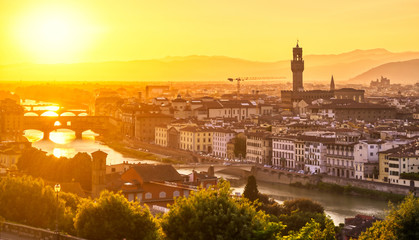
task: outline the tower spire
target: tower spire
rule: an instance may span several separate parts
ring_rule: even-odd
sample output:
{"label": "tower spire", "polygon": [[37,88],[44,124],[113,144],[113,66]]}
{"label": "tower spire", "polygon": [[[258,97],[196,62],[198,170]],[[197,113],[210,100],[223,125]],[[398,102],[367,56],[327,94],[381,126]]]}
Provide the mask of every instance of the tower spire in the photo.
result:
{"label": "tower spire", "polygon": [[335,87],[334,78],[332,74],[330,85],[330,91],[334,91],[335,89]]}

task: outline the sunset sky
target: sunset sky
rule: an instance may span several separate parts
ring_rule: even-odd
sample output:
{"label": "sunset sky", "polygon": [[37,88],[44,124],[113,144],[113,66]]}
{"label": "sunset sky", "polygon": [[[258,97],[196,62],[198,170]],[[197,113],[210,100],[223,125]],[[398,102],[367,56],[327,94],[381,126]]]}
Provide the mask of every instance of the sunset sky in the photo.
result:
{"label": "sunset sky", "polygon": [[209,55],[220,55],[260,61],[276,61],[290,58],[290,48],[294,46],[297,39],[304,48],[304,54],[333,54],[359,49],[385,48],[394,52],[411,51],[419,51],[419,0],[354,0],[350,1],[320,0],[316,1],[308,0],[293,1],[271,0],[250,1],[244,0],[214,0],[210,1],[184,0],[164,0],[152,1],[130,0],[59,0],[54,1],[36,0],[0,0],[0,64],[26,63],[63,63],[164,58],[168,56]]}

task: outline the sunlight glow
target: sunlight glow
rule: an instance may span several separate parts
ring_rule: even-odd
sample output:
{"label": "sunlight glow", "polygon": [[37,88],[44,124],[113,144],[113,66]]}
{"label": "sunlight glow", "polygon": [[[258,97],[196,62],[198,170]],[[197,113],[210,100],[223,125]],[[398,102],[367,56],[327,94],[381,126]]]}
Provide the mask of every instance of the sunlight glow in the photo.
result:
{"label": "sunlight glow", "polygon": [[54,148],[53,151],[53,155],[58,158],[62,157],[66,157],[68,158],[73,156],[75,150],[71,148]]}
{"label": "sunlight glow", "polygon": [[28,113],[24,113],[24,116],[38,116],[38,114],[31,112],[26,112]]}
{"label": "sunlight glow", "polygon": [[41,116],[56,117],[58,116],[58,114],[54,112],[50,111],[46,111],[48,112],[43,112],[45,113],[41,114]]}
{"label": "sunlight glow", "polygon": [[75,136],[75,132],[71,130],[65,129],[59,129],[55,131],[52,131],[50,134],[50,140],[58,144],[67,144],[71,142],[76,138]]}
{"label": "sunlight glow", "polygon": [[54,126],[61,126],[62,124],[58,121],[57,120],[54,124]]}
{"label": "sunlight glow", "polygon": [[37,142],[43,139],[44,135],[42,131],[30,129],[31,130],[24,130],[24,138],[25,136],[28,140],[28,141],[32,143]]}
{"label": "sunlight glow", "polygon": [[87,20],[74,9],[68,8],[61,6],[60,7],[57,2],[57,6],[49,5],[41,6],[37,8],[29,10],[25,15],[20,16],[19,22],[16,27],[16,38],[25,49],[32,59],[39,63],[62,63],[67,62],[71,59],[77,58],[90,43],[94,32],[90,28]]}
{"label": "sunlight glow", "polygon": [[93,140],[93,141],[96,139],[94,138],[100,135],[90,130],[87,130],[83,132],[82,137],[84,139]]}

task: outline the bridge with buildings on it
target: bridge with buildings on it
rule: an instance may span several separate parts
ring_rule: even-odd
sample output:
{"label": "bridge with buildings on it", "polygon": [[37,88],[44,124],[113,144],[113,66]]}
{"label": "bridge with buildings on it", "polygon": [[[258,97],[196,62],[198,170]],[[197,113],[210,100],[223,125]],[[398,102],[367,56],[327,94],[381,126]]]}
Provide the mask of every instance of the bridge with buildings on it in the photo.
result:
{"label": "bridge with buildings on it", "polygon": [[81,139],[83,131],[91,130],[97,133],[103,133],[109,129],[108,125],[109,121],[108,117],[102,116],[23,116],[22,130],[27,130],[32,129],[42,131],[44,134],[44,139],[49,139],[50,133],[55,130],[62,129],[68,129],[74,131],[77,139]]}
{"label": "bridge with buildings on it", "polygon": [[86,116],[88,115],[88,111],[85,109],[74,109],[60,108],[56,110],[41,109],[37,109],[36,110],[37,106],[27,106],[25,107],[24,108],[24,116],[43,116],[43,114],[50,112],[56,113],[59,116]]}

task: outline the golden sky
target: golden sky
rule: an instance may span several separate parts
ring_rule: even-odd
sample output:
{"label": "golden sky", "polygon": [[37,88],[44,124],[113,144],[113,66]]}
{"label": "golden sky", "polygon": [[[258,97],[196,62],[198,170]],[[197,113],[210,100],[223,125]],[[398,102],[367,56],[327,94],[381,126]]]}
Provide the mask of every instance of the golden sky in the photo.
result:
{"label": "golden sky", "polygon": [[302,0],[298,1],[268,0],[158,0],[154,1],[128,0],[0,0],[0,64],[7,64],[28,62],[39,63],[62,63],[163,58],[167,56],[210,55],[220,55],[260,61],[272,61],[290,59],[291,49],[298,38],[305,54],[332,54],[359,49],[385,48],[391,51],[419,51],[419,0],[354,0],[348,1],[326,0]]}

